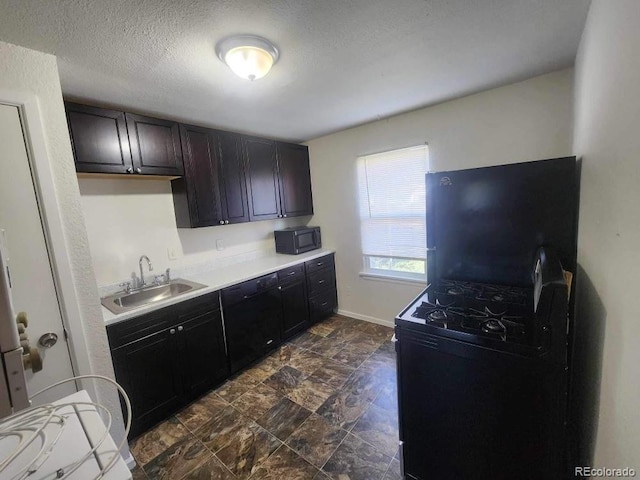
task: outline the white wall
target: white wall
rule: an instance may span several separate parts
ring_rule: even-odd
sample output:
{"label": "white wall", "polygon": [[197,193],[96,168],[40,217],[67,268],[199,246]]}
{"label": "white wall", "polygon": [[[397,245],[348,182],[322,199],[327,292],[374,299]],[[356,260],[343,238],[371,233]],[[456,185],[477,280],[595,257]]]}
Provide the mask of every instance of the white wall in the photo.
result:
{"label": "white wall", "polygon": [[[113,377],[111,358],[99,304],[97,290],[92,268],[69,137],[67,127],[56,60],[55,56],[0,42],[0,89],[34,95],[38,98],[48,156],[54,178],[56,197],[44,199],[48,201],[57,202],[62,215],[62,225],[66,242],[66,248],[72,264],[72,273],[81,316],[76,323],[71,324],[71,335],[75,349],[73,353],[80,374],[94,373]],[[114,436],[118,440],[124,436],[119,403],[114,391],[103,384],[97,386],[98,401],[108,407],[115,415]],[[0,181],[0,189],[3,182],[12,181],[3,177]]]}
{"label": "white wall", "polygon": [[[582,173],[578,260],[581,269],[577,281],[577,319],[589,334],[580,336],[582,349],[592,349],[591,362],[584,370],[585,378],[578,391],[586,395],[598,395],[599,351],[603,346],[599,417],[594,462],[596,466],[640,468],[640,384],[638,370],[640,362],[640,322],[638,316],[640,308],[640,192],[640,3],[636,0],[593,0],[576,63],[575,153],[582,158]],[[598,405],[587,405],[582,413],[583,430],[593,427],[584,423],[596,409]],[[582,447],[587,450],[592,446],[587,443]],[[588,458],[588,450],[582,456]]]}
{"label": "white wall", "polygon": [[[199,263],[211,263],[221,258],[259,251],[266,252],[274,249],[273,230],[305,223],[309,217],[264,221],[241,224],[192,229],[177,229],[170,182],[166,180],[137,180],[126,177],[121,179],[97,178],[80,178],[79,183],[94,269],[98,285],[102,286],[122,282],[138,271],[138,261],[141,255],[146,254],[154,264],[154,274],[160,274],[168,267],[176,269]],[[177,259],[169,260],[168,249],[176,250]],[[222,242],[223,251],[217,249],[217,240]]]}
{"label": "white wall", "polygon": [[572,69],[567,69],[376,122],[309,141],[315,214],[311,222],[323,228],[323,244],[337,249],[336,260],[340,310],[357,317],[389,322],[423,287],[413,284],[401,284],[361,278],[362,262],[357,201],[356,159],[358,155],[429,143],[430,170],[437,171],[510,163],[571,155],[572,135]]}

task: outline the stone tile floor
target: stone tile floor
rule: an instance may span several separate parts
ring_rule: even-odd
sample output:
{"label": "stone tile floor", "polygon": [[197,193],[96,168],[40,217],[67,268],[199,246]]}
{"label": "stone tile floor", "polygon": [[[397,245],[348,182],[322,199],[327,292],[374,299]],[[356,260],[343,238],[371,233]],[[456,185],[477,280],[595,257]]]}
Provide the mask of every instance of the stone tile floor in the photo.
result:
{"label": "stone tile floor", "polygon": [[298,336],[255,365],[195,402],[130,443],[131,450],[138,464],[133,473],[134,479],[206,480],[277,480],[335,479],[346,480],[393,480],[401,478],[398,457],[398,439],[395,358],[391,328],[335,315]]}

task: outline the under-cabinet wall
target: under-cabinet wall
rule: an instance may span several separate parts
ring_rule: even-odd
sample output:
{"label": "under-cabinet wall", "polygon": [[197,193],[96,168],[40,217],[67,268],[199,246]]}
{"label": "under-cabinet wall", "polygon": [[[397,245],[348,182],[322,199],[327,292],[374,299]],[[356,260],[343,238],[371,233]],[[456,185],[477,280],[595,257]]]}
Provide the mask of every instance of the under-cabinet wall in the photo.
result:
{"label": "under-cabinet wall", "polygon": [[[194,229],[177,229],[170,181],[156,181],[141,179],[79,178],[78,180],[95,275],[98,285],[108,285],[122,281],[137,271],[139,257],[143,254],[148,255],[158,273],[168,267],[175,268],[214,261],[237,255],[248,256],[274,250],[273,230],[309,223],[309,217],[299,217]],[[176,253],[176,259],[169,260],[169,249]]]}

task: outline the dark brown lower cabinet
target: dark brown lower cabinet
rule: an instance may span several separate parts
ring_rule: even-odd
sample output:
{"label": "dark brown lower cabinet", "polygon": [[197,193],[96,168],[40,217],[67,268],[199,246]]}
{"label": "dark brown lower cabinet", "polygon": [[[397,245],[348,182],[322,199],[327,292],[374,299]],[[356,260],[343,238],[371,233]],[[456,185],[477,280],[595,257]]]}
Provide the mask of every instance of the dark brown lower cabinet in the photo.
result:
{"label": "dark brown lower cabinet", "polygon": [[[229,371],[225,348],[218,294],[211,294],[107,327],[116,377],[130,398],[132,406],[132,423],[130,438],[134,438],[198,396],[206,392],[228,377]],[[149,320],[153,320],[165,328],[150,334]],[[140,336],[131,335],[140,326]]]}
{"label": "dark brown lower cabinet", "polygon": [[309,298],[309,317],[311,323],[316,323],[321,320],[330,316],[337,310],[337,292],[336,288],[334,254],[330,254],[319,258],[305,262],[305,268],[307,284],[307,290]]}
{"label": "dark brown lower cabinet", "polygon": [[222,318],[219,310],[204,313],[188,321],[181,322],[178,329],[183,326],[183,330],[178,332],[179,347],[179,357],[182,363],[180,369],[185,397],[189,400],[196,398],[209,390],[228,376],[229,370],[226,357],[222,327]]}
{"label": "dark brown lower cabinet", "polygon": [[112,355],[117,382],[125,389],[131,402],[132,412],[131,439],[168,416],[180,406],[182,401],[182,393],[181,376],[176,360],[175,354],[177,346],[176,337],[166,330],[131,343],[112,351]]}

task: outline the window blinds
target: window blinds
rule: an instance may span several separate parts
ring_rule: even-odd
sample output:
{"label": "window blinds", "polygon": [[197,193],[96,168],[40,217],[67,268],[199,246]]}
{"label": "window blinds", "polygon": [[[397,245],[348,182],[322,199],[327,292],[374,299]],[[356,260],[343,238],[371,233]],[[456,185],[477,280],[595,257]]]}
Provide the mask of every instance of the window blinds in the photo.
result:
{"label": "window blinds", "polygon": [[428,167],[428,147],[423,145],[372,155],[358,157],[358,173],[362,247],[364,255],[391,257],[426,259],[425,202],[425,177]]}

